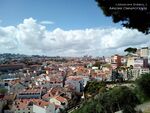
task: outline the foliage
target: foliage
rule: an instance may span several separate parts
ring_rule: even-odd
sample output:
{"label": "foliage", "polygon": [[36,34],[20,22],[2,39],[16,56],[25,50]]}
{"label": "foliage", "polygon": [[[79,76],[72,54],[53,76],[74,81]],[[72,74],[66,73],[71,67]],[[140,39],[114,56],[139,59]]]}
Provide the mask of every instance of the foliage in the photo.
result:
{"label": "foliage", "polygon": [[111,68],[111,64],[106,64],[108,63],[101,65],[104,67]]}
{"label": "foliage", "polygon": [[93,82],[88,82],[84,90],[85,96],[87,99],[89,95],[91,97],[99,93],[100,92],[106,91],[105,90],[105,86],[106,86],[104,82],[103,82],[91,81]]}
{"label": "foliage", "polygon": [[6,94],[7,93],[7,89],[3,88],[0,88],[0,94]]}
{"label": "foliage", "polygon": [[137,97],[141,104],[142,103],[143,103],[150,100],[150,98],[145,95],[138,87],[135,87],[133,91],[134,91]]}
{"label": "foliage", "polygon": [[142,74],[140,78],[138,79],[137,79],[136,83],[140,91],[142,91],[146,96],[150,97],[150,73],[145,73],[147,74]]}
{"label": "foliage", "polygon": [[134,48],[131,47],[127,48],[123,51],[130,53],[135,53],[137,50],[137,48]]}
{"label": "foliage", "polygon": [[103,10],[103,13],[107,16],[111,16],[113,20],[114,23],[122,22],[122,25],[125,27],[133,29],[137,29],[142,32],[146,34],[148,34],[150,33],[149,29],[150,31],[150,7],[149,9],[150,1],[148,0],[96,0],[96,3],[97,1],[99,7]]}
{"label": "foliage", "polygon": [[120,73],[118,73],[118,70],[121,70],[118,68],[114,70],[112,70],[112,74],[111,79],[112,81],[123,82],[123,75]]}
{"label": "foliage", "polygon": [[99,61],[94,61],[96,62],[92,65],[99,68],[101,68],[99,67],[103,64]]}
{"label": "foliage", "polygon": [[[111,90],[110,93],[115,100],[112,102],[116,102],[118,106],[119,109],[117,110],[123,110],[125,113],[134,113],[134,109],[133,109],[139,102],[138,98],[137,98],[135,93],[129,88],[124,86],[120,87],[116,87]],[[126,108],[130,108],[130,109],[126,109]],[[128,110],[128,112],[126,111]]]}
{"label": "foliage", "polygon": [[112,89],[108,91],[100,93],[94,97],[90,100],[85,102],[80,109],[79,109],[73,112],[76,113],[113,113],[120,110],[123,110],[123,113],[135,113],[134,107],[139,103],[139,102],[135,94],[130,88],[123,86],[121,87],[115,87]]}

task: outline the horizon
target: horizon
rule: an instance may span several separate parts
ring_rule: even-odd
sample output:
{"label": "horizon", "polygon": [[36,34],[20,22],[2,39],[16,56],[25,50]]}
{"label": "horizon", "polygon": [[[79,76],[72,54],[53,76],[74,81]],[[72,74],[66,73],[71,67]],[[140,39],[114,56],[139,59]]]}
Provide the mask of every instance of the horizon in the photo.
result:
{"label": "horizon", "polygon": [[113,54],[124,54],[124,49],[130,47],[134,47],[138,48],[150,45],[150,39],[149,41],[150,34],[146,35],[134,29],[128,29],[123,27],[119,24],[112,23],[112,18],[108,17],[105,17],[101,9],[97,5],[96,0],[85,0],[81,1],[79,0],[75,1],[61,0],[62,1],[57,0],[53,1],[54,0],[45,0],[44,2],[41,0],[37,1],[23,0],[15,0],[11,1],[7,0],[1,0],[0,9],[0,43],[1,47],[0,49],[1,53],[15,53],[31,55],[34,54],[38,55],[55,56],[82,56],[86,55],[99,56],[109,56]]}

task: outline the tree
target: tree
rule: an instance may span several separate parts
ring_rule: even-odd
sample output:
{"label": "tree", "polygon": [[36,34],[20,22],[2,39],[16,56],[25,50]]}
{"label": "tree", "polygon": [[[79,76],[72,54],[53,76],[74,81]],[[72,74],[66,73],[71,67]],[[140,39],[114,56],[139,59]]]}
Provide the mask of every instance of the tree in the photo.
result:
{"label": "tree", "polygon": [[122,110],[123,112],[124,113],[135,113],[134,107],[139,103],[138,98],[137,98],[135,93],[129,88],[125,86],[120,86],[122,87],[115,87],[112,89],[108,91],[102,92],[98,94],[91,99],[85,102],[81,108],[74,112],[75,113],[113,113],[117,111]]}
{"label": "tree", "polygon": [[150,97],[150,73],[145,73],[147,74],[142,74],[140,78],[136,80],[137,85],[140,91],[142,91],[146,96]]}
{"label": "tree", "polygon": [[137,48],[134,48],[130,47],[128,48],[127,48],[123,51],[126,52],[131,53],[135,53],[137,50]]}
{"label": "tree", "polygon": [[123,110],[123,113],[133,113],[135,112],[134,108],[138,103],[139,105],[139,101],[138,98],[137,98],[135,93],[129,88],[125,86],[120,86],[122,87],[114,87],[110,92],[110,93],[112,96],[113,97],[114,97],[113,103],[117,104],[113,107],[118,108],[118,110]]}
{"label": "tree", "polygon": [[100,92],[104,92],[106,90],[105,86],[107,85],[103,82],[91,81],[93,82],[88,82],[85,88],[84,89],[85,97],[87,98],[92,97]]}
{"label": "tree", "polygon": [[0,88],[0,94],[6,94],[7,93],[7,89],[3,88]]}
{"label": "tree", "polygon": [[100,66],[103,64],[99,61],[95,61],[94,65],[92,66],[98,67],[100,70]]}
{"label": "tree", "polygon": [[103,13],[107,16],[111,16],[113,20],[114,23],[122,22],[122,25],[127,28],[136,29],[137,29],[142,32],[146,34],[149,34],[150,32],[150,7],[149,9],[150,1],[148,0],[96,0],[96,3],[97,1],[99,7],[103,10]]}

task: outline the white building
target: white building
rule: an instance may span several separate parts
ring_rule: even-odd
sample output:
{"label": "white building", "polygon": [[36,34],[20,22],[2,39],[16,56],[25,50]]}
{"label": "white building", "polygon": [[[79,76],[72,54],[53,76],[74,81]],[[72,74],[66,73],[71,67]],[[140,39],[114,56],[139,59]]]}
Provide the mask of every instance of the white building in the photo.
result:
{"label": "white building", "polygon": [[55,110],[55,105],[54,104],[50,104],[47,106],[43,106],[37,105],[33,105],[33,112],[36,113],[56,113]]}
{"label": "white building", "polygon": [[146,58],[148,57],[149,53],[149,48],[148,47],[144,47],[140,49],[140,56]]}
{"label": "white building", "polygon": [[130,67],[131,65],[135,68],[140,68],[144,66],[144,62],[143,58],[141,58],[134,56],[129,56],[127,62],[127,67]]}
{"label": "white building", "polygon": [[50,103],[52,103],[56,105],[61,106],[59,107],[63,109],[68,107],[68,103],[67,99],[61,96],[56,96],[50,99]]}
{"label": "white building", "polygon": [[67,79],[65,83],[66,84],[71,84],[75,87],[75,91],[78,92],[82,92],[83,90],[84,85],[84,81],[83,77],[79,76],[70,76],[68,77],[67,78]]}
{"label": "white building", "polygon": [[41,98],[42,93],[42,89],[25,89],[21,91],[17,94],[17,98],[23,99],[24,98],[29,98],[27,99],[32,98],[30,99],[37,98]]}
{"label": "white building", "polygon": [[57,113],[55,108],[55,104],[41,100],[42,99],[17,99],[13,104],[13,105],[12,109],[13,113]]}
{"label": "white building", "polygon": [[142,73],[143,74],[148,73],[150,72],[149,68],[134,68],[133,70],[132,68],[132,72],[133,78],[134,80],[140,77]]}

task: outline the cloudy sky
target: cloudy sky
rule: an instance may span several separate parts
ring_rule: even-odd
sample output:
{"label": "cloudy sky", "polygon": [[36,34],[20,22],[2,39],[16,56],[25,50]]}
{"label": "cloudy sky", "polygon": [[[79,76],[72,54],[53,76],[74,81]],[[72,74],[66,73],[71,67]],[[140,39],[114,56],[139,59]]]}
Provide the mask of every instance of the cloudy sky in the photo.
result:
{"label": "cloudy sky", "polygon": [[104,55],[107,56],[117,53],[120,54],[124,54],[124,49],[128,47],[138,47],[138,48],[150,45],[150,35],[145,35],[141,33],[136,30],[132,30],[123,28],[118,24],[114,24],[110,18],[104,16],[102,12],[97,6],[96,2],[93,0],[33,0],[0,0],[0,53],[9,53],[7,52],[13,53],[30,54],[30,55],[34,54],[56,56],[54,55],[67,56],[81,56],[85,55],[102,56]]}

